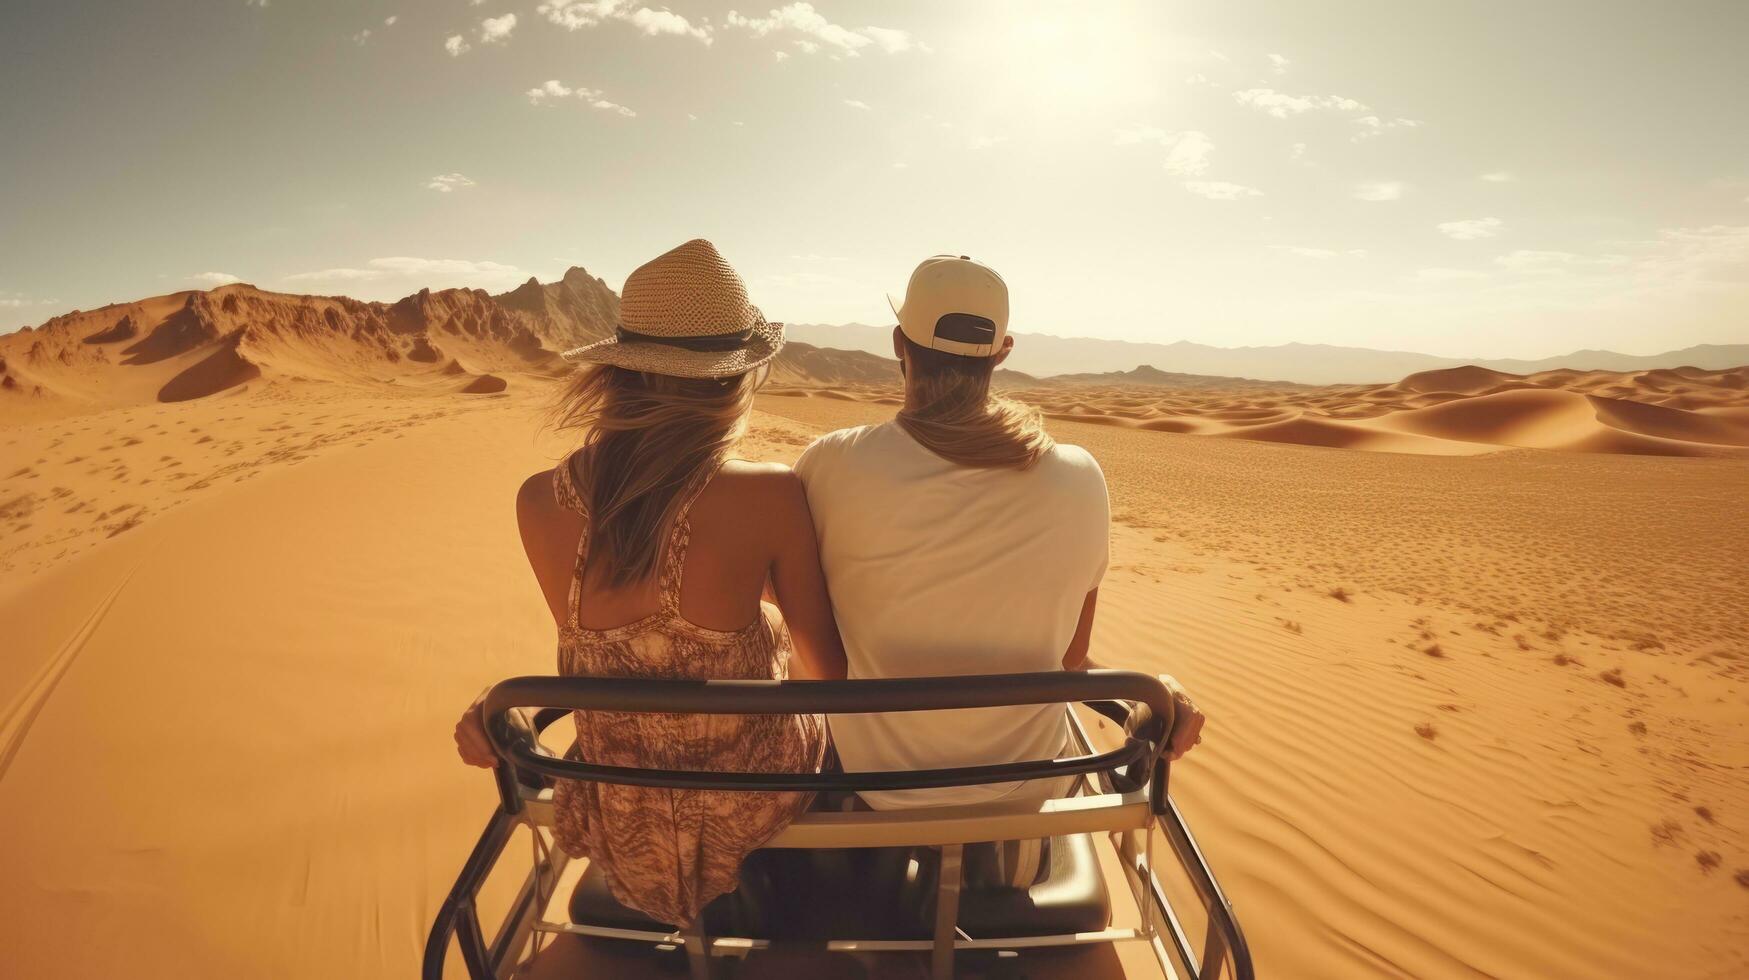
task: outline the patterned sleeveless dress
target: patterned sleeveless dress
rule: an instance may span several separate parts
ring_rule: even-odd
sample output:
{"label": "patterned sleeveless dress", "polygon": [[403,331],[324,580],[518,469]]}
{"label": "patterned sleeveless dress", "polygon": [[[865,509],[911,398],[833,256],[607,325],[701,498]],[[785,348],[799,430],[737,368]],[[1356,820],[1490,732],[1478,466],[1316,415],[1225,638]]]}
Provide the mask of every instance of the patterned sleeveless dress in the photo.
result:
{"label": "patterned sleeveless dress", "polygon": [[[614,898],[666,924],[686,928],[709,901],[736,888],[739,867],[746,855],[776,835],[807,807],[813,794],[673,790],[560,780],[555,789],[555,838],[569,854],[599,862]],[[579,542],[569,593],[567,622],[559,630],[559,671],[564,675],[697,679],[786,679],[792,650],[789,632],[775,609],[762,603],[756,621],[737,631],[710,630],[690,623],[680,613],[680,589],[690,531],[687,512],[714,472],[687,489],[658,566],[659,610],[643,619],[604,631],[578,626],[582,581],[588,555],[588,527]],[[578,737],[570,755],[600,764],[679,770],[813,772],[821,766],[825,740],[821,716],[644,714],[605,712],[575,712]],[[555,496],[561,505],[582,515],[585,510],[567,459],[555,471]]]}

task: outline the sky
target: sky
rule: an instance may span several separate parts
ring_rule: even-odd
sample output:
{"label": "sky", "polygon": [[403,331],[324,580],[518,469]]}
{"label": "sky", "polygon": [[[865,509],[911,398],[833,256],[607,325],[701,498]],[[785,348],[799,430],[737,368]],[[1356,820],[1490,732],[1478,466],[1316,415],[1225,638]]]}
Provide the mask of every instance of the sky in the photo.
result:
{"label": "sky", "polygon": [[1298,341],[1421,351],[1455,357],[1548,356],[1588,347],[1644,354],[1701,343],[1749,342],[1748,4],[1737,0],[1525,0],[1521,3],[1261,0],[906,0],[729,4],[542,0],[5,0],[0,22],[0,331],[80,308],[239,280],[276,290],[393,299],[427,286],[503,289],[580,265],[617,288],[636,265],[693,236],[714,240],[773,321],[891,323],[885,299],[928,254],[966,253],[993,265],[1010,283],[1013,331],[1248,347]]}

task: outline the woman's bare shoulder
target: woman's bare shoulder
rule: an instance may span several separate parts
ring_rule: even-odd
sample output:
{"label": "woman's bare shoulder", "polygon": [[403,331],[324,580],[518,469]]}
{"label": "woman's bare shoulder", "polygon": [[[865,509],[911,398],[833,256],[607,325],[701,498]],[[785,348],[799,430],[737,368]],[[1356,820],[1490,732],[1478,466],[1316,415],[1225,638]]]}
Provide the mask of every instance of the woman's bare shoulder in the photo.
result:
{"label": "woman's bare shoulder", "polygon": [[518,488],[515,505],[519,525],[528,531],[548,531],[566,523],[568,517],[573,517],[556,497],[554,471],[549,469],[534,474],[525,479]]}
{"label": "woman's bare shoulder", "polygon": [[793,469],[783,463],[740,460],[727,461],[709,488],[705,497],[715,497],[720,501],[775,516],[791,510],[804,500],[801,481]]}
{"label": "woman's bare shoulder", "polygon": [[794,478],[794,470],[789,466],[779,462],[732,459],[725,462],[718,474],[719,478],[726,477],[734,481],[767,482],[778,481],[788,478]]}
{"label": "woman's bare shoulder", "polygon": [[520,485],[517,494],[516,503],[519,514],[539,508],[556,508],[557,504],[554,492],[554,469],[547,469],[527,477]]}

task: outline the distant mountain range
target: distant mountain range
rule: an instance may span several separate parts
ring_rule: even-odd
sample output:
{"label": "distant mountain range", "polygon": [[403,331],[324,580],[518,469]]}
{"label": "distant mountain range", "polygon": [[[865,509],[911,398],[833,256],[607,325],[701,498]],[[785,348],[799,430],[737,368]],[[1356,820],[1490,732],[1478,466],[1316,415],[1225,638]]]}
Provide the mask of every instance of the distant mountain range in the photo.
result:
{"label": "distant mountain range", "polygon": [[[902,379],[898,361],[891,357],[882,357],[866,351],[825,348],[790,339],[772,364],[770,381],[778,384],[829,385],[860,383],[900,383]],[[1040,383],[1038,378],[1002,367],[996,371],[993,380],[997,387],[1019,387]]]}
{"label": "distant mountain range", "polygon": [[[1659,368],[1688,367],[1717,370],[1749,364],[1749,344],[1696,346],[1655,355],[1632,355],[1600,350],[1580,350],[1567,355],[1540,359],[1461,359],[1411,352],[1299,343],[1262,347],[1223,348],[1183,341],[1166,344],[1016,333],[1016,347],[1005,366],[1038,377],[1126,372],[1144,364],[1164,373],[1293,382],[1305,384],[1388,383],[1414,373],[1471,364],[1511,374],[1529,374],[1560,368],[1627,372]],[[788,324],[789,337],[816,346],[891,355],[891,326]]]}
{"label": "distant mountain range", "polygon": [[[150,401],[183,401],[283,379],[429,386],[471,393],[502,392],[515,376],[562,376],[573,370],[558,353],[613,333],[620,298],[600,279],[574,267],[550,284],[531,280],[501,295],[468,289],[422,290],[393,303],[271,292],[240,282],[207,290],[185,291],[56,316],[40,326],[0,336],[0,417],[36,417]],[[1388,383],[1417,373],[1465,366],[1522,376],[1555,369],[1630,372],[1679,367],[1720,370],[1749,364],[1749,345],[1699,346],[1648,357],[1590,350],[1548,360],[1464,360],[1422,354],[1305,344],[1227,349],[1185,342],[1160,344],[1020,334],[1015,351],[995,378],[1001,388],[1072,385],[1153,386],[1188,390],[1284,387],[1295,384]],[[891,327],[791,325],[789,344],[772,365],[773,382],[798,385],[897,384],[901,377],[891,352]]]}
{"label": "distant mountain range", "polygon": [[211,396],[263,378],[392,383],[423,381],[471,392],[502,391],[505,380],[485,372],[555,374],[570,370],[557,354],[611,333],[618,318],[618,298],[614,291],[579,267],[544,285],[533,279],[499,296],[468,289],[421,290],[394,303],[364,302],[345,297],[275,293],[238,282],[209,290],[186,291],[57,316],[37,327],[0,336],[0,417],[156,401],[171,402]]}

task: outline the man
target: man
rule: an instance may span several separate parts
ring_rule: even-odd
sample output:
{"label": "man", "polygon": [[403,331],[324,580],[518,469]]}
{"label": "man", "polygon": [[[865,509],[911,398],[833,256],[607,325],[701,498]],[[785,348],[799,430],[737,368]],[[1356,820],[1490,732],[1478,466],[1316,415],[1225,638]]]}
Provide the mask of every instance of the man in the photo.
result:
{"label": "man", "polygon": [[[794,466],[806,489],[851,679],[1085,669],[1098,590],[1109,556],[1109,503],[1102,471],[1085,449],[1056,444],[1043,429],[1038,412],[990,394],[993,372],[1012,351],[1007,287],[997,272],[965,256],[937,255],[916,267],[897,313],[894,346],[905,380],[905,402],[893,421],[830,433],[813,442]],[[1044,705],[946,711],[832,716],[828,724],[845,771],[899,770],[1013,762],[1059,756],[1068,737],[1066,705]],[[1066,791],[1060,780],[861,793],[862,802],[876,810],[1050,797]],[[1197,740],[1203,719],[1182,695],[1170,752],[1177,759]],[[1002,861],[1015,885],[1029,884],[1038,862],[1037,846]]]}

